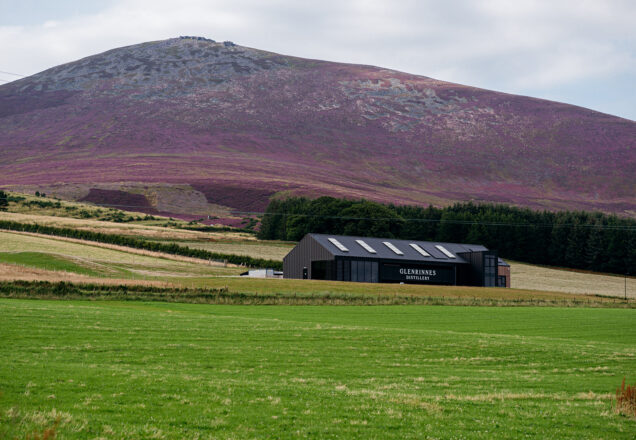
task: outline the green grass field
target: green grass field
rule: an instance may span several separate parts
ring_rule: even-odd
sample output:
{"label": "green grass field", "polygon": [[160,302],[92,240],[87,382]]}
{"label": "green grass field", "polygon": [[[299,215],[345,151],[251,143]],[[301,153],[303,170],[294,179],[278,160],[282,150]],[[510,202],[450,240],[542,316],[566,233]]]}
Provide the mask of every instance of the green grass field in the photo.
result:
{"label": "green grass field", "polygon": [[607,439],[636,437],[636,420],[613,413],[610,397],[625,375],[632,384],[636,378],[636,309],[443,307],[439,306],[319,307],[223,306],[134,302],[0,300],[0,438],[23,438],[36,430],[40,432],[59,417],[58,438],[385,438],[486,439],[496,438]]}
{"label": "green grass field", "polygon": [[[624,278],[543,268],[512,262],[514,289],[350,283],[309,280],[267,280],[235,277],[244,270],[120,248],[110,249],[98,244],[0,231],[0,280],[45,280],[83,283],[72,286],[4,283],[0,308],[0,439],[35,438],[58,420],[58,439],[139,438],[323,438],[468,439],[515,438],[593,439],[636,438],[636,419],[618,415],[610,408],[613,393],[623,378],[636,383],[636,311],[633,300],[572,295],[565,292],[619,295]],[[0,218],[127,235],[256,258],[282,259],[293,243],[256,241],[253,235],[234,232],[199,232],[160,226],[166,219],[123,223],[101,221],[82,218],[80,206],[69,211],[64,202],[57,208],[24,203]],[[222,305],[217,304],[445,304],[438,306]],[[553,307],[458,307],[449,305],[540,305]],[[633,279],[628,280],[628,296],[634,299]],[[103,283],[118,284],[102,290],[91,283]],[[118,285],[124,283],[145,285],[139,290]]]}

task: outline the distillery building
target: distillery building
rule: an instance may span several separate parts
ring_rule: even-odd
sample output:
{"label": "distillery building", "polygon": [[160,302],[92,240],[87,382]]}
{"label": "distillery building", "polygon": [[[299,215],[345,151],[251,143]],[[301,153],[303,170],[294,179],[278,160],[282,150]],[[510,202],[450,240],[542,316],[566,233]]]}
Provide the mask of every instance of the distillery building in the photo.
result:
{"label": "distillery building", "polygon": [[[317,234],[312,233],[305,236],[287,255],[283,260],[283,278],[390,283],[399,283],[506,287],[510,287],[510,277],[509,266],[498,258],[497,252],[480,245],[435,242]],[[508,266],[508,271],[500,270],[499,265]]]}

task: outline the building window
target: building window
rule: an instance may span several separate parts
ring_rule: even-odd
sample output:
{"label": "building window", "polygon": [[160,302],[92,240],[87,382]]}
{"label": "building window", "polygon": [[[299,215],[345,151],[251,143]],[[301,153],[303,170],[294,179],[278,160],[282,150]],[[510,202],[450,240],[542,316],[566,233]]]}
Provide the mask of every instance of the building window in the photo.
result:
{"label": "building window", "polygon": [[351,262],[351,281],[356,282],[358,281],[358,261],[354,260],[352,261]]}
{"label": "building window", "polygon": [[361,282],[379,282],[379,277],[378,262],[374,261],[354,260],[344,261],[343,267],[345,280],[347,280],[347,266],[350,266],[350,281]]}
{"label": "building window", "polygon": [[498,276],[498,287],[506,287],[506,276]]}
{"label": "building window", "polygon": [[497,287],[497,270],[498,264],[497,257],[494,255],[485,254],[484,257],[484,287]]}
{"label": "building window", "polygon": [[328,279],[328,265],[332,262],[328,261],[313,261],[311,267],[311,279],[324,280]]}

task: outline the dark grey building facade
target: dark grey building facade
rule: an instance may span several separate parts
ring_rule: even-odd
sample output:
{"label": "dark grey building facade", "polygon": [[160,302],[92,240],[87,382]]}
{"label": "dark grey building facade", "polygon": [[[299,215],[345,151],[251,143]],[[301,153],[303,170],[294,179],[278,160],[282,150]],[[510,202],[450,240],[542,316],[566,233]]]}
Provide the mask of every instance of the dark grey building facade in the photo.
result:
{"label": "dark grey building facade", "polygon": [[307,234],[283,260],[283,268],[284,278],[333,280],[363,282],[400,283],[480,286],[493,287],[506,285],[498,275],[499,258],[496,251],[492,251],[480,245],[428,242],[419,241],[315,234]]}

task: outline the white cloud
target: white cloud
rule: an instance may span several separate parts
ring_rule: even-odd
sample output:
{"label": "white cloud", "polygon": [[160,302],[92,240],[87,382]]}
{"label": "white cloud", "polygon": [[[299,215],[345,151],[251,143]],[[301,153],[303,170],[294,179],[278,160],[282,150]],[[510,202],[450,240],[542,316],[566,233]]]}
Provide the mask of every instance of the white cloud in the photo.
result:
{"label": "white cloud", "polygon": [[[636,19],[636,11],[631,0],[486,0],[482,1],[460,0],[441,2],[434,0],[325,0],[319,1],[263,0],[191,0],[184,2],[161,0],[118,0],[99,12],[46,21],[39,25],[19,26],[0,26],[0,41],[12,43],[0,45],[0,70],[31,74],[49,67],[120,46],[184,35],[200,35],[291,55],[339,61],[379,65],[456,82],[515,93],[533,93],[549,98],[560,88],[573,84],[636,77],[636,36],[632,29]],[[575,88],[569,102],[593,107],[599,103],[579,102]],[[614,87],[629,87],[620,81]],[[636,118],[636,107],[628,116]]]}

